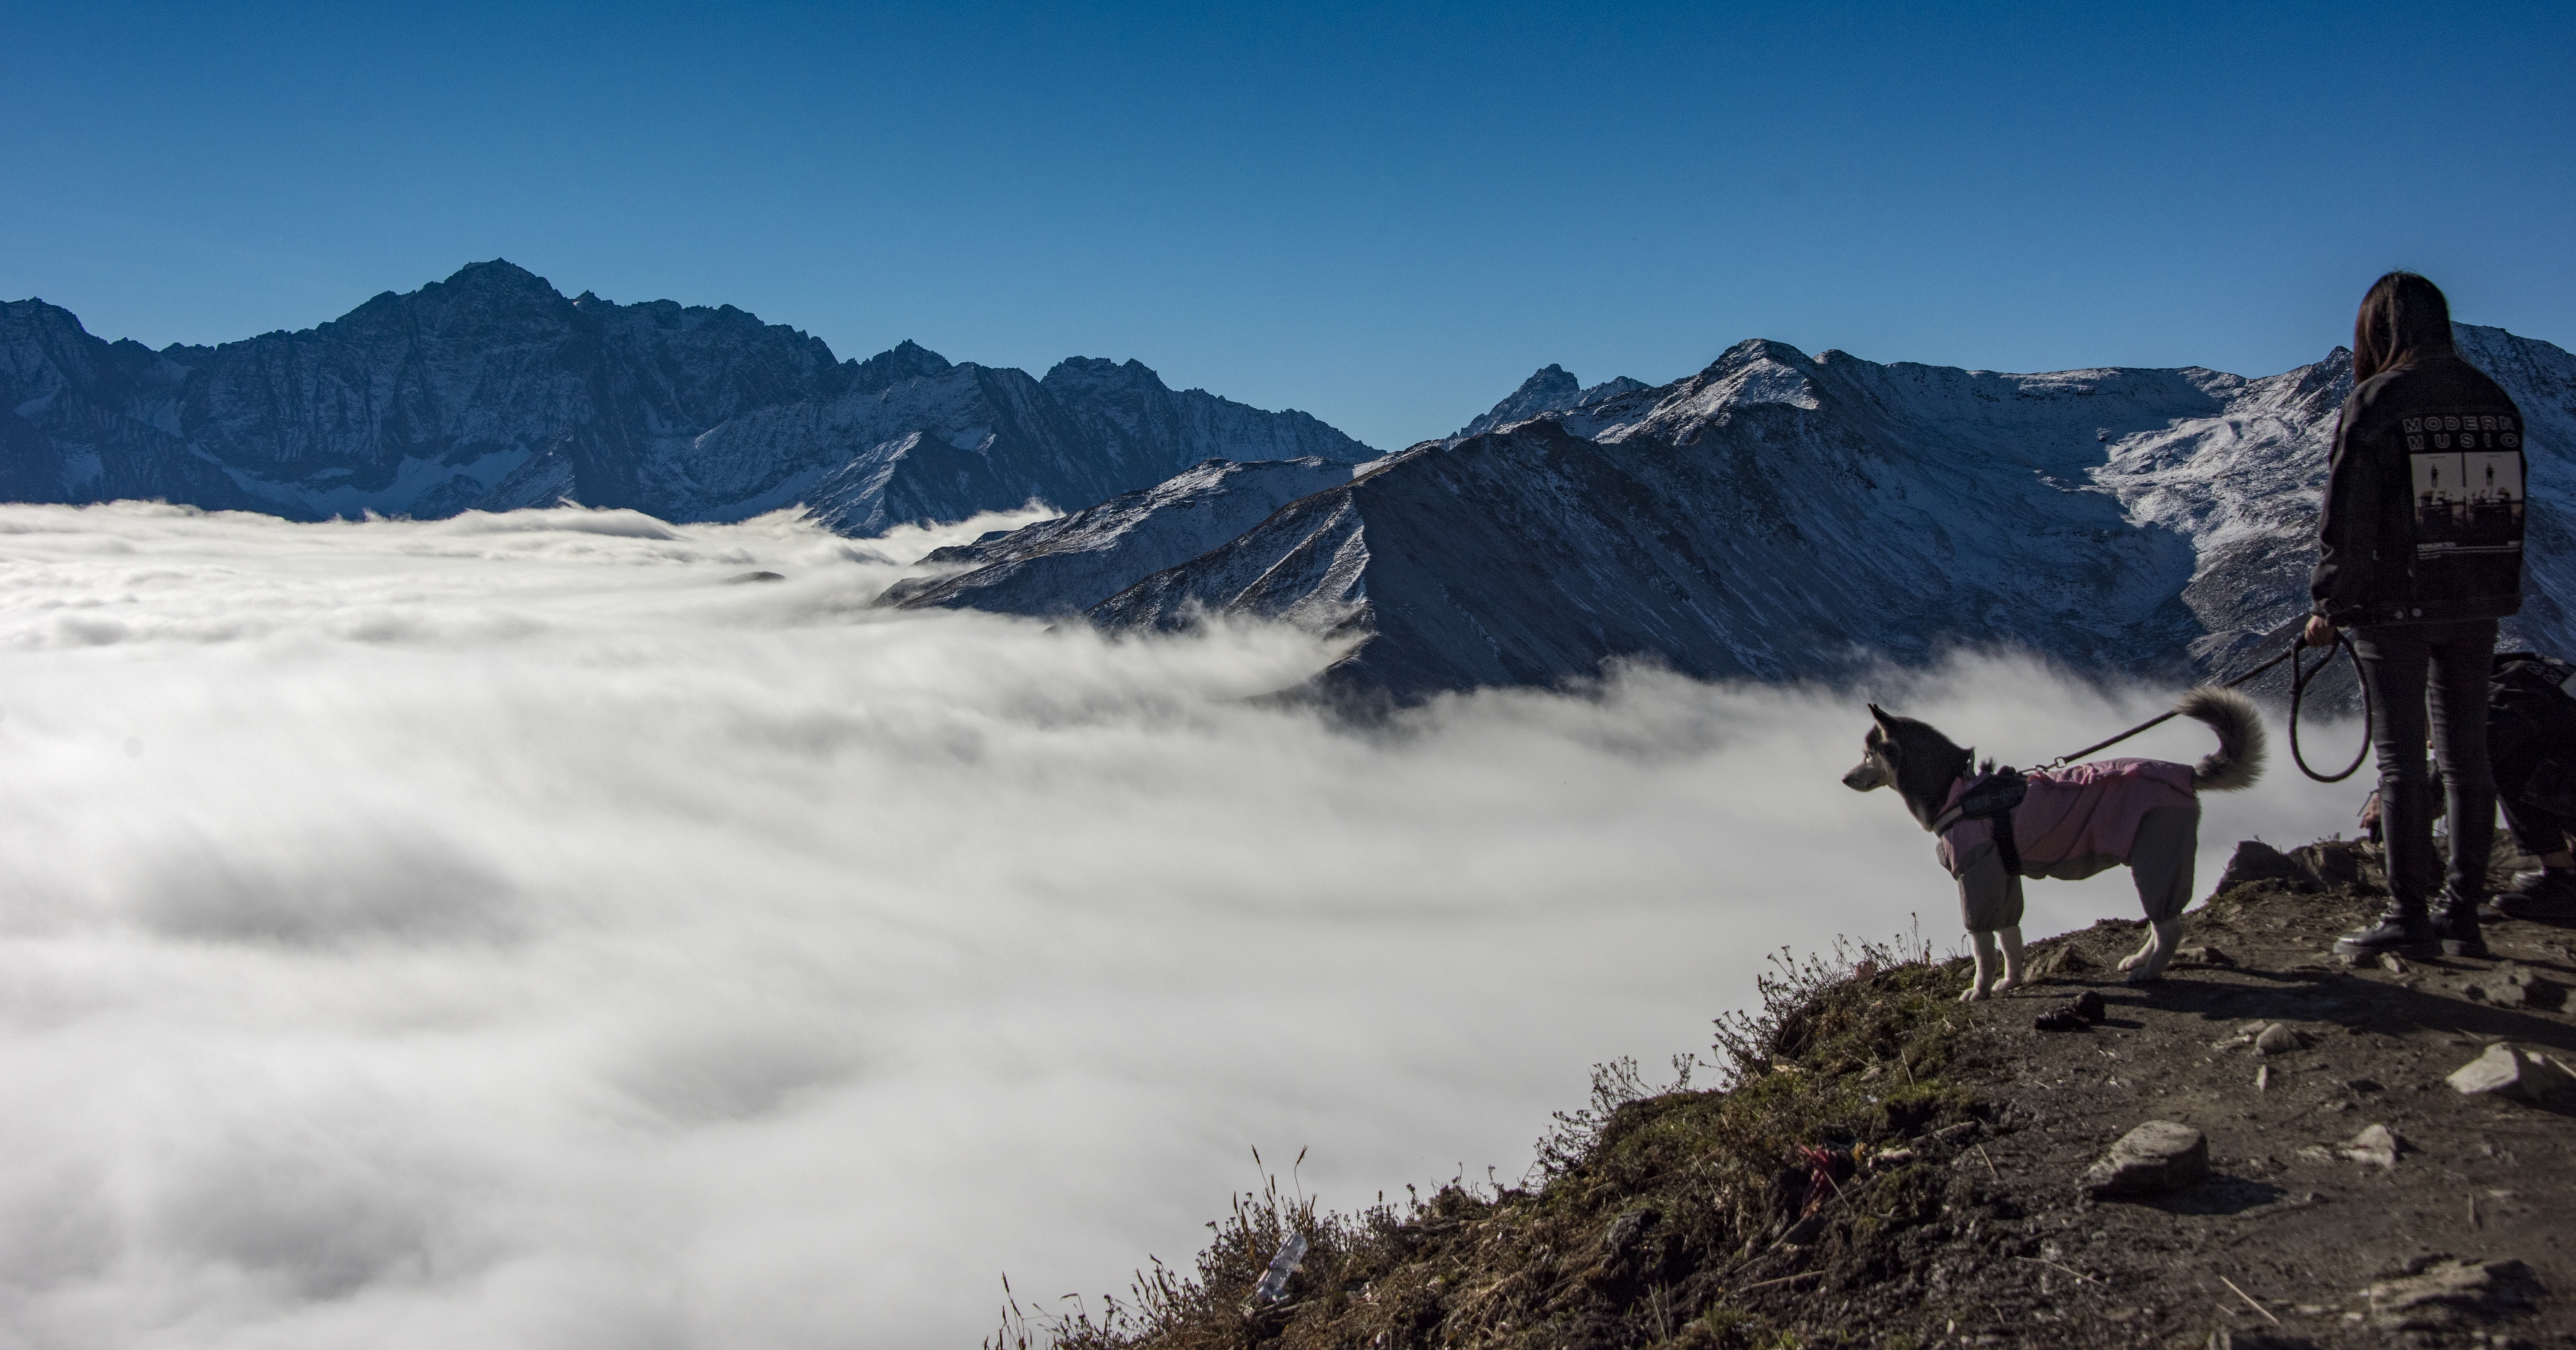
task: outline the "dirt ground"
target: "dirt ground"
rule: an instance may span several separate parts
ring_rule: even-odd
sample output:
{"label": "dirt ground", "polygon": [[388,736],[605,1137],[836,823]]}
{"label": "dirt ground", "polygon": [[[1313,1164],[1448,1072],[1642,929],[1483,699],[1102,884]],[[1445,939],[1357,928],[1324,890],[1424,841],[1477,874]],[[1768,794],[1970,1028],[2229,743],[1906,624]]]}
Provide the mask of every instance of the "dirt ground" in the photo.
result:
{"label": "dirt ground", "polygon": [[[1971,1220],[1923,1245],[1921,1267],[1853,1302],[1852,1313],[1890,1316],[1930,1344],[2442,1346],[2576,1345],[2576,1122],[2569,1106],[2459,1095],[2445,1077],[2500,1039],[2546,1048],[2576,1064],[2576,1027],[2565,994],[2576,981],[2576,930],[2520,920],[2489,924],[2493,959],[2442,958],[2355,966],[2330,953],[2331,940],[2375,914],[2383,896],[2367,849],[2328,843],[2282,855],[2248,845],[2228,874],[2274,873],[2230,886],[2188,917],[2184,947],[2213,947],[2225,964],[2184,965],[2156,985],[2124,985],[2114,963],[2144,939],[2139,923],[2105,922],[2040,947],[2046,980],[1978,1006],[1975,1038],[1956,1075],[1991,1105],[1977,1140],[1952,1160],[1982,1180]],[[2147,1120],[2181,1121],[2207,1135],[2212,1177],[2197,1187],[2153,1201],[2093,1202],[2076,1181],[2126,1131]],[[2083,1031],[2038,1031],[2035,1016],[2090,988],[2104,999],[2104,1020]],[[2403,1141],[2393,1167],[2341,1156],[2349,1141],[2376,1124]],[[2271,1022],[2290,1029],[2298,1045],[2267,1054],[2248,1042]],[[1915,1318],[1927,1297],[1945,1309],[1937,1328]],[[2460,1279],[2445,1298],[2419,1277]]]}

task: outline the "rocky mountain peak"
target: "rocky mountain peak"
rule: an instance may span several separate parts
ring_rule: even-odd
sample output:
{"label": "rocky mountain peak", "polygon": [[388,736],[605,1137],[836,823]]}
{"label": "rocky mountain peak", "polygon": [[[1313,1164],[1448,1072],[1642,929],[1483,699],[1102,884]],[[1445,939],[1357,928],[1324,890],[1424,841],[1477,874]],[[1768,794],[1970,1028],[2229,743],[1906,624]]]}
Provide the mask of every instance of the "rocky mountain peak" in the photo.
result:
{"label": "rocky mountain peak", "polygon": [[1579,413],[1630,393],[1648,388],[1643,382],[1623,376],[1586,388],[1561,366],[1553,363],[1536,371],[1511,394],[1486,413],[1470,421],[1449,439],[1454,440],[1474,436],[1541,416]]}
{"label": "rocky mountain peak", "polygon": [[910,339],[905,339],[894,347],[856,364],[851,387],[862,392],[879,392],[912,379],[940,377],[955,368],[954,363]]}
{"label": "rocky mountain peak", "polygon": [[1157,372],[1132,357],[1123,363],[1112,359],[1076,356],[1064,359],[1049,369],[1041,381],[1046,388],[1063,393],[1077,390],[1126,391],[1137,393],[1158,393],[1169,391]]}
{"label": "rocky mountain peak", "polygon": [[468,263],[442,282],[434,282],[423,288],[424,292],[442,289],[484,294],[541,295],[550,299],[563,298],[547,280],[505,259],[497,258],[489,261]]}
{"label": "rocky mountain peak", "polygon": [[1580,382],[1560,365],[1552,363],[1535,372],[1514,391],[1511,399],[1534,403],[1539,401],[1570,396],[1580,393]]}

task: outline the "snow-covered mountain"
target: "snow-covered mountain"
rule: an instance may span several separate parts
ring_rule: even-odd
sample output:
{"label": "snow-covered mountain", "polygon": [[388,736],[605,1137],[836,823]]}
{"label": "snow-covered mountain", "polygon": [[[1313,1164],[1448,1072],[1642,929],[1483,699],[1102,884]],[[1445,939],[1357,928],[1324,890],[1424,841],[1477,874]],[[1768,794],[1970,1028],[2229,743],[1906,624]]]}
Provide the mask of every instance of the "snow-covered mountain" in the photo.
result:
{"label": "snow-covered mountain", "polygon": [[1211,459],[1149,490],[1120,495],[1082,511],[931,553],[923,562],[962,570],[896,583],[878,603],[905,608],[966,608],[1035,615],[1080,613],[1151,573],[1178,566],[1234,539],[1291,501],[1348,481],[1354,466],[1308,458],[1246,463]]}
{"label": "snow-covered mountain", "polygon": [[953,363],[910,342],[862,362],[839,362],[821,340],[734,309],[567,298],[526,270],[495,260],[405,295],[383,293],[331,324],[210,347],[146,348],[92,337],[69,312],[34,300],[0,304],[0,497],[73,503],[140,496],[309,519],[373,512],[428,517],[574,500],[681,520],[725,520],[804,503],[841,529],[866,533],[908,520],[952,520],[1037,499],[1074,507],[1152,485],[1206,458],[1366,460],[1378,453],[1301,412],[1264,412],[1196,390],[1172,391],[1144,365],[1074,357],[1035,380],[1020,370]]}
{"label": "snow-covered mountain", "polygon": [[1460,429],[1450,440],[1459,440],[1552,412],[1581,414],[1621,396],[1650,388],[1644,382],[1623,376],[1587,388],[1559,365],[1551,364],[1537,371],[1510,395]]}
{"label": "snow-covered mountain", "polygon": [[[1839,675],[1876,656],[1917,662],[1952,644],[2015,643],[2091,668],[2167,677],[2232,674],[2278,652],[2304,611],[2316,513],[2336,413],[2350,385],[2349,353],[2258,380],[2207,370],[2100,369],[2021,375],[1869,361],[1748,340],[1696,375],[1663,387],[1615,391],[1511,422],[1516,402],[1576,383],[1545,370],[1501,405],[1484,433],[1423,443],[1363,469],[1351,482],[1296,501],[1221,548],[1141,580],[1088,611],[1108,629],[1176,629],[1208,612],[1268,616],[1365,639],[1323,679],[1328,688],[1403,699],[1483,685],[1550,684],[1594,674],[1610,656],[1646,657],[1695,675],[1776,680]],[[2462,325],[2462,353],[2503,382],[2529,416],[2533,485],[2526,609],[2508,631],[2547,650],[2576,650],[2568,607],[2576,586],[2576,357],[2548,343]]]}

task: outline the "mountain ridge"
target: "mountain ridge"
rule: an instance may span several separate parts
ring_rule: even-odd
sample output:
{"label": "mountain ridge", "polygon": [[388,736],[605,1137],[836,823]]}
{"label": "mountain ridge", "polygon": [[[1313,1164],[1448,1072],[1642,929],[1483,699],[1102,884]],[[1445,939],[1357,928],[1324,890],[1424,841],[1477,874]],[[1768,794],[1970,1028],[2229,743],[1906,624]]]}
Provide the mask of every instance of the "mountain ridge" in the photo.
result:
{"label": "mountain ridge", "polygon": [[726,520],[802,505],[839,530],[867,533],[908,521],[951,520],[1039,500],[1077,507],[1158,482],[1210,456],[1364,461],[1378,453],[1301,411],[1264,412],[1200,390],[1171,390],[1142,362],[1070,357],[1038,379],[1012,368],[952,362],[910,340],[861,361],[839,360],[821,339],[733,308],[567,297],[527,269],[493,259],[408,293],[382,292],[332,321],[211,346],[174,344],[159,350],[90,335],[70,311],[35,300],[0,303],[0,494],[15,500],[78,502],[138,497],[312,519],[375,513],[430,516],[558,503],[631,507],[673,520]]}
{"label": "mountain ridge", "polygon": [[[1354,644],[1317,686],[1337,699],[1416,701],[1449,690],[1587,680],[1614,659],[1655,661],[1700,678],[1847,680],[1876,661],[1921,662],[1959,645],[2020,646],[2107,673],[2162,680],[2233,676],[2279,651],[2308,608],[2305,587],[2332,429],[2351,376],[2348,350],[2278,375],[2249,378],[2199,367],[2003,373],[1867,360],[1754,338],[1730,348],[1700,372],[1656,388],[1583,387],[1559,367],[1544,368],[1496,407],[1486,432],[1423,442],[1361,468],[1349,482],[1289,503],[1242,535],[1186,563],[1142,576],[1086,613],[1108,631],[1172,631],[1221,615],[1287,620]],[[2576,596],[2575,357],[2545,342],[2463,324],[2461,351],[2507,384],[2530,417],[2534,489],[2525,613],[2506,624],[2510,639],[2562,651],[2576,642],[2563,597]]]}

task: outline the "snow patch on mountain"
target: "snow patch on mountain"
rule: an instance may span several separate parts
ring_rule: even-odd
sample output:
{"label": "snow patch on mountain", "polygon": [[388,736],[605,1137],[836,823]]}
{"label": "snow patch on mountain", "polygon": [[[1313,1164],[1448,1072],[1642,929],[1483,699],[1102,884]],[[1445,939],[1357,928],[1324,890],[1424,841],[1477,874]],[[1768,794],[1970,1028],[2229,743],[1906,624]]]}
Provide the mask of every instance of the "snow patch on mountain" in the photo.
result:
{"label": "snow patch on mountain", "polygon": [[1120,495],[1090,508],[995,537],[933,551],[923,562],[955,571],[898,582],[878,603],[905,608],[964,608],[1033,615],[1079,613],[1154,573],[1187,562],[1239,536],[1291,501],[1349,481],[1353,466],[1312,458],[1246,463],[1211,459],[1148,490]]}
{"label": "snow patch on mountain", "polygon": [[1587,388],[1560,366],[1552,364],[1537,371],[1517,389],[1487,412],[1468,422],[1449,440],[1457,440],[1521,422],[1548,413],[1580,414],[1622,396],[1649,388],[1641,381],[1622,376]]}

